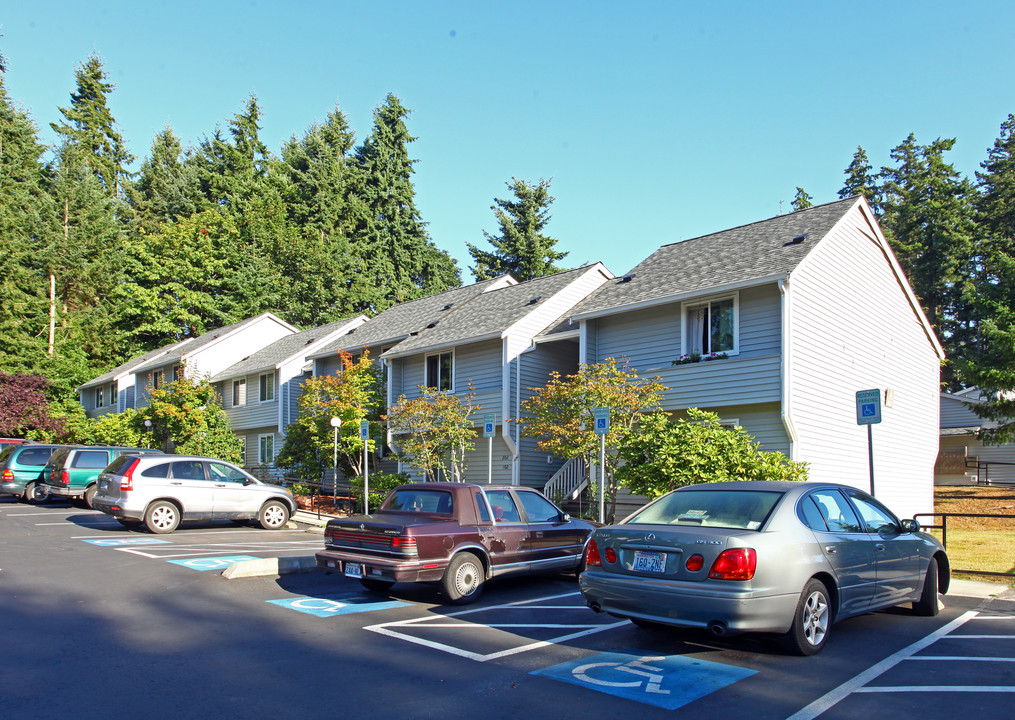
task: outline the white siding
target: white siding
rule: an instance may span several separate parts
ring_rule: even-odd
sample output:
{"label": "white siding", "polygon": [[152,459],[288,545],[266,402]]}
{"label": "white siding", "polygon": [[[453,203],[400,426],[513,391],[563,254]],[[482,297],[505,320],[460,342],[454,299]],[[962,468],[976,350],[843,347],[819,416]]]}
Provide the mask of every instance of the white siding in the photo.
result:
{"label": "white siding", "polygon": [[867,430],[856,423],[855,391],[875,388],[894,390],[894,407],[882,409],[883,422],[873,427],[875,494],[898,514],[906,517],[933,510],[933,468],[938,446],[939,388],[939,358],[887,257],[857,207],[821,243],[792,275],[789,285],[791,318],[789,411],[799,437],[794,458],[811,463],[811,480],[840,482],[867,489],[869,485]]}

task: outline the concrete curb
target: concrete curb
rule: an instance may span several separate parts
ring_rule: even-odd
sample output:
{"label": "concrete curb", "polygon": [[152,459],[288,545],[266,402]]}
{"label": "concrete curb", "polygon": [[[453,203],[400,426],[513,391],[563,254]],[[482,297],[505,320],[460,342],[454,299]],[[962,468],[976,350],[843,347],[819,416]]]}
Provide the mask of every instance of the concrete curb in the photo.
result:
{"label": "concrete curb", "polygon": [[991,582],[951,578],[947,597],[952,596],[978,598],[998,597],[1000,599],[1015,599],[1015,591],[1008,584],[1000,582]]}
{"label": "concrete curb", "polygon": [[317,569],[316,558],[313,556],[302,557],[265,558],[233,562],[222,574],[222,578],[231,579],[257,577],[309,572]]}

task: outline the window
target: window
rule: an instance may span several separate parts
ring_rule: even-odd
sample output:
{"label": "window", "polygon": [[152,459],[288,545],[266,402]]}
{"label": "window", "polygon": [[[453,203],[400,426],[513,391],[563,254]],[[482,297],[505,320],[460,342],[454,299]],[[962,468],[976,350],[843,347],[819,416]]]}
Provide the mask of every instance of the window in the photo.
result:
{"label": "window", "polygon": [[234,379],[232,389],[232,404],[234,407],[244,405],[246,402],[246,378],[235,380]]}
{"label": "window", "polygon": [[269,373],[260,375],[259,382],[259,398],[261,402],[264,402],[274,400],[274,373]]}
{"label": "window", "polygon": [[802,500],[798,509],[801,517],[809,528],[822,532],[847,533],[856,533],[862,531],[859,521],[848,502],[838,491],[830,490],[820,490],[812,493]]}
{"label": "window", "polygon": [[117,392],[116,391],[116,382],[109,384],[108,403],[110,405],[115,405],[116,403]]}
{"label": "window", "polygon": [[738,352],[737,342],[738,328],[738,295],[734,295],[702,302],[684,304],[682,320],[683,330],[683,345],[684,355],[697,353],[701,355],[724,353],[732,354]]}
{"label": "window", "polygon": [[432,388],[442,391],[451,391],[453,386],[453,380],[452,376],[453,368],[453,353],[448,352],[426,356],[426,386]]}
{"label": "window", "polygon": [[109,465],[110,459],[109,453],[104,450],[85,450],[78,453],[72,460],[71,467],[77,468],[96,469],[104,469]]}
{"label": "window", "polygon": [[258,461],[260,465],[272,464],[274,457],[274,435],[260,435],[258,439],[259,449]]}
{"label": "window", "polygon": [[218,482],[231,482],[243,484],[248,480],[248,476],[237,468],[221,463],[209,462],[208,467],[213,481]]}
{"label": "window", "polygon": [[534,493],[528,492],[519,492],[518,496],[524,508],[529,521],[533,523],[540,522],[559,522],[561,514],[559,510],[548,501],[542,497]]}
{"label": "window", "polygon": [[520,522],[521,519],[513,498],[510,492],[505,490],[487,491],[487,496],[494,514],[495,522]]}
{"label": "window", "polygon": [[152,372],[152,389],[158,390],[161,384],[163,374],[164,373],[160,370]]}
{"label": "window", "polygon": [[891,512],[872,499],[851,494],[851,499],[858,510],[869,532],[874,533],[883,533],[898,534],[901,530],[900,524]]}
{"label": "window", "polygon": [[180,365],[175,365],[172,369],[172,379],[174,383],[180,379]]}
{"label": "window", "polygon": [[102,407],[104,405],[103,390],[102,388],[95,388],[95,407],[98,408]]}
{"label": "window", "polygon": [[177,461],[172,463],[172,477],[175,479],[204,481],[205,477],[203,465],[200,461]]}

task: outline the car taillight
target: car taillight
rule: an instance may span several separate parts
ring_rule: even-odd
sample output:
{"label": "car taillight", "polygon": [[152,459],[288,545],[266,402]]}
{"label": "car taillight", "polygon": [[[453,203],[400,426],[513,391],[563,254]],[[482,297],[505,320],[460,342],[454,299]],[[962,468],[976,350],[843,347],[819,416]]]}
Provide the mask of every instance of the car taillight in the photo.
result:
{"label": "car taillight", "polygon": [[120,491],[133,491],[133,486],[132,479],[133,473],[140,461],[140,459],[134,459],[128,467],[126,468],[120,481]]}
{"label": "car taillight", "polygon": [[704,560],[703,556],[699,554],[695,554],[690,556],[685,564],[686,569],[691,572],[695,572],[699,571],[703,568]]}
{"label": "car taillight", "polygon": [[756,550],[749,548],[736,548],[723,551],[715,560],[709,572],[709,578],[713,579],[734,580],[751,580],[756,572],[757,559]]}
{"label": "car taillight", "polygon": [[60,483],[64,485],[70,485],[70,479],[68,471],[63,470],[60,475]]}
{"label": "car taillight", "polygon": [[2,482],[13,482],[14,478],[13,472],[9,469],[4,469],[2,475]]}
{"label": "car taillight", "polygon": [[586,549],[585,564],[588,568],[592,566],[601,567],[602,563],[598,547],[594,539],[590,539]]}
{"label": "car taillight", "polygon": [[403,550],[413,552],[417,550],[417,541],[415,537],[401,536],[391,537],[391,548],[394,550]]}
{"label": "car taillight", "polygon": [[611,547],[607,547],[604,552],[605,560],[610,563],[617,563],[617,555],[615,550]]}

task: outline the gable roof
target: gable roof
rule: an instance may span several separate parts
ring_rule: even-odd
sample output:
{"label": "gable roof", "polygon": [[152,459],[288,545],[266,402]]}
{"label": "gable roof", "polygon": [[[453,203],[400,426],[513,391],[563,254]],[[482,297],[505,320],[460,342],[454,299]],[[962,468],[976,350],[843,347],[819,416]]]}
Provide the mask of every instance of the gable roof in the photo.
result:
{"label": "gable roof", "polygon": [[248,318],[224,327],[210,330],[185,344],[181,342],[171,346],[168,352],[136,368],[135,373],[156,368],[181,359],[228,336],[236,331],[263,319],[271,319],[295,333],[296,329],[270,312],[266,312],[252,318]]}
{"label": "gable roof", "polygon": [[347,332],[365,321],[365,317],[361,315],[353,318],[348,318],[283,337],[271,344],[255,352],[219,373],[210,379],[212,383],[259,372],[272,371],[288,361],[295,359],[306,359],[307,348],[337,333]]}
{"label": "gable roof", "polygon": [[707,235],[663,246],[625,275],[605,284],[574,310],[574,319],[586,319],[619,311],[668,302],[683,298],[771,281],[788,275],[860,200],[853,197]]}
{"label": "gable roof", "polygon": [[[600,263],[596,263],[487,292],[473,299],[444,318],[421,329],[384,354],[383,358],[408,355],[431,349],[443,348],[486,339],[501,338],[514,324],[539,308],[547,301],[589,271],[598,268],[609,277],[608,272]],[[539,331],[560,318],[556,312]]]}
{"label": "gable roof", "polygon": [[479,295],[518,282],[507,275],[395,305],[385,310],[356,329],[310,355],[309,360],[333,355],[339,350],[355,350],[365,347],[378,348],[384,344],[402,340],[431,323],[439,320]]}
{"label": "gable roof", "polygon": [[175,350],[177,346],[190,342],[194,338],[188,338],[174,344],[149,351],[133,358],[105,373],[79,386],[78,391],[100,386],[131,373],[149,361]]}

